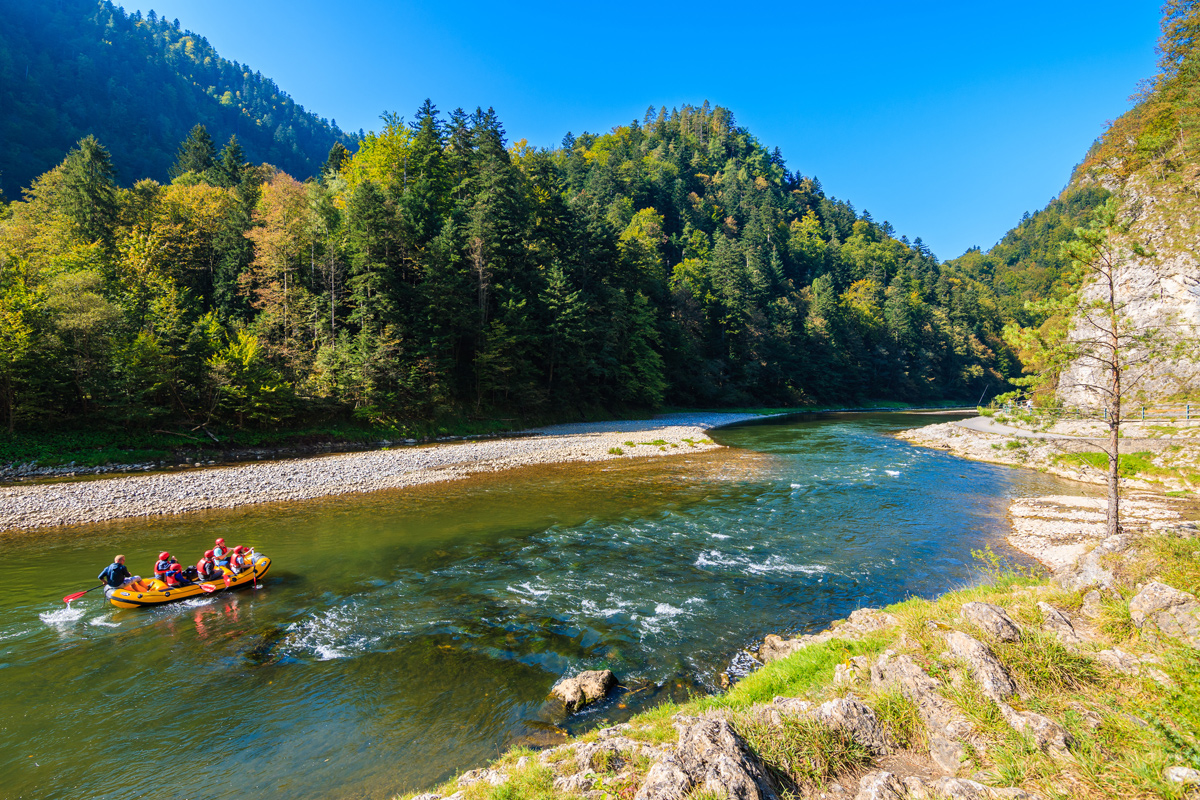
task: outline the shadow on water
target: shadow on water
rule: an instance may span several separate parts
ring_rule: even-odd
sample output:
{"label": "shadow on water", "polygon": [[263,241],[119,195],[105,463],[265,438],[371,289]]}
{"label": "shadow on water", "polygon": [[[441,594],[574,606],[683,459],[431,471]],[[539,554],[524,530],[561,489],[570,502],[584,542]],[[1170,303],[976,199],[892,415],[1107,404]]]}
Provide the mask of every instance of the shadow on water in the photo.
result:
{"label": "shadow on water", "polygon": [[[428,785],[493,757],[513,743],[545,744],[662,702],[712,690],[733,656],[769,632],[812,630],[859,607],[936,593],[974,580],[970,549],[1002,545],[1010,497],[1079,490],[1047,476],[966,462],[889,438],[890,431],[938,420],[927,415],[854,414],[736,427],[712,432],[729,449],[681,456],[531,468],[406,490],[73,528],[0,539],[7,591],[0,603],[0,797],[123,797],[156,794],[162,774],[181,768],[214,799],[256,791],[283,798],[382,797]],[[91,596],[65,610],[55,599],[87,585],[118,550],[144,572],[162,547],[191,560],[220,536],[271,554],[275,565],[263,588],[194,599],[168,608],[118,612]],[[544,703],[549,689],[564,673],[610,666],[625,689],[569,720],[557,719]]]}

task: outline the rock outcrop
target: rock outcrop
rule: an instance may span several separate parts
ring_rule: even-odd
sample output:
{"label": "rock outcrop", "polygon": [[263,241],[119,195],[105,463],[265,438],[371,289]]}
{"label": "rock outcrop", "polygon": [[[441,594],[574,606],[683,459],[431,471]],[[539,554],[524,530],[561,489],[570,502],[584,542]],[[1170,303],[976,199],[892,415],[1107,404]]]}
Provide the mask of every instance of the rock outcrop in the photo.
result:
{"label": "rock outcrop", "polygon": [[1002,607],[993,604],[978,602],[969,602],[962,605],[962,612],[964,619],[980,628],[996,639],[1002,641],[1019,641],[1021,637],[1021,632],[1019,627]]}
{"label": "rock outcrop", "polygon": [[679,733],[679,743],[675,749],[661,758],[651,767],[641,788],[636,795],[636,800],[682,800],[695,791],[709,791],[736,800],[777,800],[779,793],[766,770],[727,721],[718,717],[677,717],[675,726]]}
{"label": "rock outcrop", "polygon": [[868,634],[885,630],[897,624],[896,618],[892,615],[877,609],[865,608],[852,612],[848,619],[822,632],[786,638],[773,634],[767,635],[757,653],[757,658],[764,664],[787,657],[793,653],[810,646],[823,643],[833,639],[857,640]]}
{"label": "rock outcrop", "polygon": [[1156,631],[1184,642],[1195,648],[1200,648],[1200,605],[1194,595],[1176,589],[1160,582],[1155,581],[1145,585],[1130,602],[1129,606],[1132,622],[1143,630]]}
{"label": "rock outcrop", "polygon": [[1017,687],[1008,671],[987,645],[964,633],[956,631],[948,634],[945,638],[951,653],[965,662],[985,695],[998,703],[1003,702],[1017,693]]}

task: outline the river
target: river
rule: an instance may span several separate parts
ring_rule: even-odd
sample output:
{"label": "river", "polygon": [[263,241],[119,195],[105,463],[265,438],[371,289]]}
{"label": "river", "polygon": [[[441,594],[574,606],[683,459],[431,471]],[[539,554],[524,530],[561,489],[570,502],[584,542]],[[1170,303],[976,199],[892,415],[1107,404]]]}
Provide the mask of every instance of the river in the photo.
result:
{"label": "river", "polygon": [[[977,579],[970,550],[989,545],[1005,553],[1006,508],[1013,496],[1079,493],[1080,487],[1042,474],[965,461],[890,438],[887,433],[948,418],[908,414],[841,414],[722,429],[712,435],[728,449],[660,458],[529,468],[406,490],[17,534],[0,537],[4,595],[0,602],[0,798],[238,797],[248,792],[279,798],[380,798],[432,785],[462,769],[478,766],[515,742],[544,741],[555,731],[542,703],[558,676],[580,669],[610,667],[636,692],[621,695],[569,721],[572,732],[622,717],[664,698],[713,689],[736,653],[771,632],[815,630],[857,608],[939,593]],[[275,562],[262,587],[152,610],[123,611],[106,606],[97,591],[65,609],[57,597],[94,584],[93,576],[121,551],[135,572],[148,572],[159,549],[193,562],[217,537],[257,547]]]}

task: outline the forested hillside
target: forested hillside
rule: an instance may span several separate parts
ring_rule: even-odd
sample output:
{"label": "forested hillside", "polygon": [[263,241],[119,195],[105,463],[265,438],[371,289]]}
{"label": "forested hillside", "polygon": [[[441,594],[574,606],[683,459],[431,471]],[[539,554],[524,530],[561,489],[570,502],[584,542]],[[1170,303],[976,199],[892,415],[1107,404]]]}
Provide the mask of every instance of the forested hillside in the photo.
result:
{"label": "forested hillside", "polygon": [[247,66],[224,60],[202,36],[181,29],[179,23],[136,11],[131,17],[108,0],[55,0],[51,2],[5,3],[0,18],[0,190],[12,200],[38,175],[58,164],[78,139],[93,133],[109,148],[119,181],[126,186],[143,177],[166,181],[179,142],[195,124],[204,124],[219,144],[236,135],[251,162],[267,162],[302,178],[317,174],[328,150],[337,140],[353,147],[353,141],[331,124],[306,111],[268,79]]}
{"label": "forested hillside", "polygon": [[320,180],[300,182],[284,171],[249,165],[233,145],[218,153],[201,127],[182,144],[172,185],[146,180],[118,189],[104,144],[87,138],[59,165],[38,178],[0,223],[0,410],[10,430],[68,420],[87,423],[258,425],[323,416],[382,422],[466,415],[551,415],[675,404],[852,402],[868,397],[910,400],[974,397],[1017,369],[1000,336],[1004,318],[992,289],[957,268],[944,266],[920,243],[893,238],[890,227],[825,194],[817,180],[786,170],[781,154],[765,149],[722,108],[663,109],[605,135],[568,135],[554,151],[509,143],[492,111],[440,115],[428,102],[408,125],[393,115],[352,154],[335,144]]}

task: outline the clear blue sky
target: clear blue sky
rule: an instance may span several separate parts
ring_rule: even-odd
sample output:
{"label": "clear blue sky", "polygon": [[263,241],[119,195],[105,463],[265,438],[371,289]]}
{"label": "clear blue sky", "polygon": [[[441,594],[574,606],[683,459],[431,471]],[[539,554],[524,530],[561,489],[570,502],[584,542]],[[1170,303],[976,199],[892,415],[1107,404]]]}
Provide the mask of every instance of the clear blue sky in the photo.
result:
{"label": "clear blue sky", "polygon": [[976,3],[926,2],[596,3],[417,3],[368,0],[342,5],[311,0],[144,0],[151,9],[206,37],[224,57],[247,64],[272,78],[300,104],[350,130],[377,128],[381,111],[397,111],[409,118],[426,96],[442,110],[494,106],[511,138],[555,146],[567,130],[601,132],[643,116],[647,106],[710,102],[730,108],[738,121],[769,147],[779,146],[790,169],[819,177],[827,191],[913,238],[920,236],[942,259],[956,256],[972,245],[991,246],[1027,211],[1037,210],[1058,193],[1106,122],[1124,112],[1139,80],[1154,74],[1160,0],[1053,0]]}

